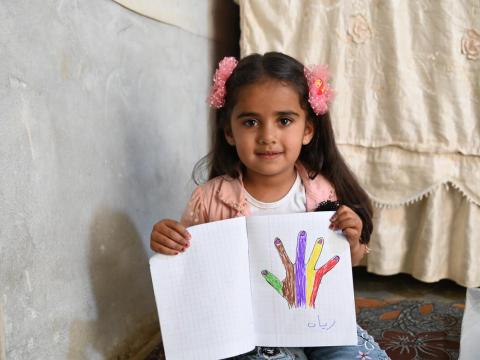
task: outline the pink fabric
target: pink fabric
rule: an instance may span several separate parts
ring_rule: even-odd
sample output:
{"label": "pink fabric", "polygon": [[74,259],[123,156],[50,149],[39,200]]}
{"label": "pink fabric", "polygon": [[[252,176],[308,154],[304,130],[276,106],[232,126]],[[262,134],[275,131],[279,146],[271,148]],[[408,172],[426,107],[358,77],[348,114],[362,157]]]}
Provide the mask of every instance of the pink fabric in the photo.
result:
{"label": "pink fabric", "polygon": [[[237,217],[250,215],[250,209],[245,197],[242,179],[233,179],[227,176],[219,176],[197,187],[193,192],[180,221],[186,227],[194,225]],[[337,200],[334,188],[327,179],[318,174],[313,180],[309,178],[306,170],[302,164],[297,163],[296,168],[301,178],[305,188],[307,201],[306,205],[307,211],[311,211],[315,210],[319,203],[326,200],[336,201]]]}

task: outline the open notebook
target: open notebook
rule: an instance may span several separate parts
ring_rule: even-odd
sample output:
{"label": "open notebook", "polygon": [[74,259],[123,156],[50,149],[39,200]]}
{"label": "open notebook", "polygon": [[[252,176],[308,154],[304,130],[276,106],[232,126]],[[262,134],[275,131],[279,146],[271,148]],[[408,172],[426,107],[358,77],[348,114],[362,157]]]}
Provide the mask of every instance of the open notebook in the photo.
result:
{"label": "open notebook", "polygon": [[176,256],[154,255],[150,260],[151,273],[165,351],[167,359],[218,359],[233,356],[250,351],[256,346],[318,346],[353,345],[357,342],[351,262],[349,246],[344,236],[329,229],[329,219],[335,212],[312,212],[306,213],[267,216],[243,217],[194,226],[187,229],[192,236],[190,249]]}

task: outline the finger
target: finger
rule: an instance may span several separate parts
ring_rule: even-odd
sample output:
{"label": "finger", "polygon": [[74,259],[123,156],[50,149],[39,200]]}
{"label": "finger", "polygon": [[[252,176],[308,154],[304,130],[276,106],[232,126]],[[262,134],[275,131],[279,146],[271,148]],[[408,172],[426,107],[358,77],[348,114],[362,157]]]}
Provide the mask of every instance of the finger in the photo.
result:
{"label": "finger", "polygon": [[336,221],[330,225],[335,229],[342,229],[350,228],[359,229],[361,225],[362,224],[358,222],[354,219],[350,218],[338,221]]}
{"label": "finger", "polygon": [[342,205],[337,209],[336,214],[339,216],[350,213],[354,213],[354,211],[349,207],[345,205]]}
{"label": "finger", "polygon": [[295,286],[296,294],[296,303],[297,307],[300,306],[305,305],[306,298],[305,295],[306,288],[305,287],[306,283],[305,262],[305,253],[307,237],[307,233],[303,230],[299,232],[297,239],[297,247],[295,268],[296,280]]}
{"label": "finger", "polygon": [[335,212],[330,219],[330,221],[334,221],[339,215],[345,211],[345,209],[343,209],[347,206],[341,205]]}
{"label": "finger", "polygon": [[173,222],[169,223],[169,227],[173,229],[182,236],[185,240],[189,240],[191,239],[191,235],[185,227],[185,226],[180,223],[176,221],[171,221]]}
{"label": "finger", "polygon": [[[307,237],[306,232],[302,230],[303,231],[300,231],[297,237],[296,261],[296,264],[303,264],[303,268],[304,268],[305,258],[305,254]],[[305,269],[303,269],[304,273]]]}
{"label": "finger", "polygon": [[336,216],[334,221],[338,222],[339,221],[350,219],[354,219],[356,218],[356,214],[350,211],[345,211],[340,213]]}
{"label": "finger", "polygon": [[346,237],[351,247],[352,246],[356,246],[357,243],[359,243],[360,236],[360,232],[355,229],[351,228],[347,228],[342,231],[343,233]]}
{"label": "finger", "polygon": [[164,236],[184,247],[190,244],[189,243],[180,233],[179,234],[176,230],[169,227],[166,227],[162,229],[164,230],[159,234]]}
{"label": "finger", "polygon": [[158,253],[164,254],[167,255],[178,255],[179,252],[175,250],[173,250],[158,243],[152,243],[151,246],[152,250]]}
{"label": "finger", "polygon": [[332,229],[342,229],[347,227],[351,227],[360,228],[360,230],[362,226],[362,222],[361,220],[358,216],[350,214],[342,214],[337,218],[333,221],[331,222],[330,227]]}
{"label": "finger", "polygon": [[323,238],[318,238],[315,243],[307,263],[307,270],[314,270],[316,264],[321,253],[323,248],[324,240]]}
{"label": "finger", "polygon": [[286,271],[286,275],[283,286],[283,296],[288,301],[289,307],[293,307],[295,304],[295,272],[294,267],[285,251],[282,241],[276,237],[274,243],[276,247]]}
{"label": "finger", "polygon": [[261,273],[265,280],[282,296],[283,296],[283,291],[282,289],[283,285],[281,281],[274,275],[268,271],[267,270],[263,270]]}
{"label": "finger", "polygon": [[168,231],[173,231],[177,233],[188,242],[191,238],[190,234],[182,224],[174,220],[169,219],[165,219],[155,224],[153,228],[152,233],[159,233],[164,234]]}
{"label": "finger", "polygon": [[160,234],[158,237],[158,240],[156,241],[158,244],[173,250],[175,250],[179,252],[183,251],[186,247],[187,246],[183,246],[164,235]]}
{"label": "finger", "polygon": [[151,234],[151,243],[157,243],[165,246],[165,244],[163,244],[165,237],[166,236],[159,232],[155,232]]}
{"label": "finger", "polygon": [[279,238],[275,238],[274,243],[275,246],[278,252],[282,262],[286,270],[286,271],[293,266],[286,252],[282,242]]}
{"label": "finger", "polygon": [[324,275],[332,269],[339,262],[340,258],[338,255],[330,259],[330,260],[317,270],[317,273],[316,273],[309,306],[311,307],[315,307],[315,302],[317,295],[320,283]]}
{"label": "finger", "polygon": [[[160,243],[160,239],[161,235],[160,233],[155,231],[151,233],[151,238],[150,240],[151,246],[156,243]],[[153,248],[152,249],[153,251]]]}
{"label": "finger", "polygon": [[317,271],[316,277],[322,277],[328,272],[339,262],[340,258],[337,254],[336,256],[333,257]]}
{"label": "finger", "polygon": [[349,217],[358,217],[358,215],[350,208],[344,205],[342,205],[337,211],[335,215],[336,218]]}
{"label": "finger", "polygon": [[336,221],[351,220],[355,221],[356,222],[361,226],[363,225],[362,219],[360,217],[356,212],[351,209],[347,207],[345,207],[336,219]]}
{"label": "finger", "polygon": [[315,266],[322,251],[324,243],[324,238],[318,238],[315,243],[307,263],[307,272],[306,270],[307,278],[306,301],[309,305],[311,297],[315,275]]}
{"label": "finger", "polygon": [[358,216],[351,208],[345,205],[343,205],[339,207],[335,213],[330,219],[330,221],[334,221],[345,216]]}

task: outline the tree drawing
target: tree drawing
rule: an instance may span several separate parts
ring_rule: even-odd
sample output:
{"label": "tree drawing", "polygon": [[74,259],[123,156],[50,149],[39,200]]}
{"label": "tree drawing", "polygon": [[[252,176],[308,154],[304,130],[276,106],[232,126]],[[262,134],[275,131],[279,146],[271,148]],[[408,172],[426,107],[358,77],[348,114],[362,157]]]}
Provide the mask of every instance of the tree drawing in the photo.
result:
{"label": "tree drawing", "polygon": [[314,309],[319,286],[324,275],[328,272],[333,269],[340,259],[338,255],[333,257],[319,268],[315,269],[316,264],[321,254],[324,243],[324,239],[320,237],[316,241],[313,248],[307,263],[305,265],[305,253],[307,241],[307,233],[303,230],[298,233],[297,241],[296,258],[295,264],[292,262],[286,252],[282,242],[279,238],[275,238],[274,244],[278,252],[286,272],[285,278],[282,282],[273,274],[267,270],[263,270],[261,273],[264,278],[288,303],[289,307],[304,307],[308,306]]}

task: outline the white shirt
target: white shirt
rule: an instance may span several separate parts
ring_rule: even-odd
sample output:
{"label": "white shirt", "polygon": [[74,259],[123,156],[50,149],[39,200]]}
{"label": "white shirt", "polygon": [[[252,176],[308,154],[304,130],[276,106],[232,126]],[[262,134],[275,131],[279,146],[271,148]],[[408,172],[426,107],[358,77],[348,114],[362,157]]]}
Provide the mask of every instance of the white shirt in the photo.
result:
{"label": "white shirt", "polygon": [[245,190],[245,197],[250,207],[251,215],[267,215],[276,214],[297,213],[306,211],[306,199],[305,188],[297,171],[296,180],[287,194],[279,200],[274,202],[262,202],[256,199]]}

